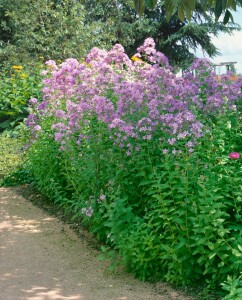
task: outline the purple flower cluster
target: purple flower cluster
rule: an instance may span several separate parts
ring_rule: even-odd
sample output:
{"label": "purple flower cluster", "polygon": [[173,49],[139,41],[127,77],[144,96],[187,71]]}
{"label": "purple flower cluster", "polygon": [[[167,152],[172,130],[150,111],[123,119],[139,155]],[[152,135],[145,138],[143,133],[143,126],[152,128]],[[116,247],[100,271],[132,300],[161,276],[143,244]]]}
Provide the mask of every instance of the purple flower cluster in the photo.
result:
{"label": "purple flower cluster", "polygon": [[147,38],[144,42],[144,44],[138,48],[135,57],[141,58],[143,57],[147,60],[152,63],[161,65],[166,67],[170,69],[168,58],[162,53],[158,51],[156,51],[155,47],[155,43],[153,39],[154,38]]}
{"label": "purple flower cluster", "polygon": [[[67,141],[75,139],[76,145],[81,144],[82,139],[87,139],[92,130],[90,123],[93,118],[107,131],[114,144],[125,149],[127,155],[131,155],[132,149],[138,150],[142,142],[154,139],[161,141],[164,154],[167,147],[176,147],[177,143],[181,143],[191,151],[197,140],[203,136],[206,126],[202,123],[208,117],[224,112],[229,109],[235,109],[236,100],[241,96],[242,78],[235,81],[229,81],[227,75],[218,82],[209,61],[203,59],[196,60],[184,77],[180,78],[173,74],[167,58],[155,49],[155,44],[153,38],[149,38],[139,47],[135,56],[139,58],[145,57],[147,62],[134,62],[125,54],[122,46],[117,44],[108,52],[94,47],[87,57],[85,62],[79,63],[76,59],[70,58],[58,66],[54,61],[46,62],[47,67],[43,90],[44,96],[44,101],[35,107],[35,113],[28,116],[27,124],[33,131],[40,130],[41,123],[46,119],[51,120],[51,128],[53,132],[53,138],[63,146]],[[36,101],[32,100],[30,105],[37,105]]]}
{"label": "purple flower cluster", "polygon": [[227,111],[227,109],[236,110],[236,106],[235,105],[237,100],[242,97],[242,93],[241,89],[242,85],[242,77],[238,77],[237,80],[231,80],[231,75],[230,73],[222,75],[219,79],[214,72],[212,64],[206,59],[196,59],[191,67],[189,72],[184,76],[184,80],[188,82],[193,89],[193,90],[197,92],[194,99],[194,103],[201,111],[207,115],[214,115],[219,113],[223,113]]}

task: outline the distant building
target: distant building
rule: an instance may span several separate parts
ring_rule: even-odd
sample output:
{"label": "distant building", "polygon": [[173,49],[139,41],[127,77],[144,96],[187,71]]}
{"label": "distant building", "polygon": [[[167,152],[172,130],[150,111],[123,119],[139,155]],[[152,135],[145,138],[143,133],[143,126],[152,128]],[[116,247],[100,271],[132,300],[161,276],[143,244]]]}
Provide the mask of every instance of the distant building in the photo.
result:
{"label": "distant building", "polygon": [[232,71],[234,74],[236,70],[235,68],[235,64],[238,62],[220,62],[222,63],[213,64],[215,73],[218,75],[228,73],[226,72]]}

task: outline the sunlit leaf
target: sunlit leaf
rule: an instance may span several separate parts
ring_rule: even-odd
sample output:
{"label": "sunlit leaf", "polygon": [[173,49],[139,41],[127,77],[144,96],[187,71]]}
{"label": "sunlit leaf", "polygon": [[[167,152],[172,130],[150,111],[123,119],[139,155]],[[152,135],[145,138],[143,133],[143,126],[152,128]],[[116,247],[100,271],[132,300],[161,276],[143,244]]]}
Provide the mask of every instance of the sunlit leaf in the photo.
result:
{"label": "sunlit leaf", "polygon": [[192,11],[190,7],[185,3],[184,4],[184,11],[185,9],[187,19],[190,21],[192,16]]}
{"label": "sunlit leaf", "polygon": [[189,7],[191,11],[194,11],[195,9],[195,0],[185,0],[185,5]]}
{"label": "sunlit leaf", "polygon": [[180,4],[178,7],[178,16],[181,21],[184,21],[185,16],[183,8]]}
{"label": "sunlit leaf", "polygon": [[166,13],[166,17],[168,21],[169,21],[171,17],[176,11],[177,7],[174,3],[173,1],[165,1],[164,5],[165,7]]}

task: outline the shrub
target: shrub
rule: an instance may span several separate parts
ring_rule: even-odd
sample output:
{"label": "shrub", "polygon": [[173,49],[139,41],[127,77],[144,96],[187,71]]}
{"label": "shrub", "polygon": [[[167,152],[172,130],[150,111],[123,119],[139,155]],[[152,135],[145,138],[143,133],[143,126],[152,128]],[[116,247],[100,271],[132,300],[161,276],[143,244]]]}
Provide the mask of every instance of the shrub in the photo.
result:
{"label": "shrub", "polygon": [[26,121],[32,139],[29,151],[29,160],[39,187],[76,217],[82,216],[96,236],[117,251],[123,264],[138,277],[144,280],[164,279],[175,284],[192,285],[202,281],[210,290],[226,280],[227,275],[237,278],[242,270],[241,257],[241,164],[241,114],[236,105],[241,99],[242,80],[231,81],[229,75],[225,75],[218,82],[208,60],[196,60],[187,74],[182,78],[178,78],[173,74],[166,57],[156,50],[153,39],[147,39],[131,61],[126,55],[121,45],[116,45],[108,52],[94,47],[83,64],[74,59],[68,59],[58,66],[54,61],[48,61],[43,92],[44,102],[30,101],[31,113]]}
{"label": "shrub", "polygon": [[40,0],[36,1],[28,0],[14,0],[10,1],[0,0],[0,8],[1,6],[0,16],[1,20],[0,29],[1,34],[0,39],[0,67],[11,64],[20,65],[32,65],[41,55],[46,59],[64,59],[70,57],[82,57],[91,49],[94,44],[98,44],[109,48],[115,36],[106,32],[100,27],[100,22],[93,22],[87,25],[86,16],[88,14],[80,1],[72,0],[56,1],[58,0]]}
{"label": "shrub", "polygon": [[41,98],[41,89],[42,87],[40,69],[41,71],[41,64],[38,64],[33,71],[31,70],[19,65],[15,65],[10,68],[12,69],[3,69],[0,74],[0,132],[7,129],[12,131],[17,125],[19,125],[28,114],[27,110],[28,108],[28,102],[31,97]]}
{"label": "shrub", "polygon": [[22,163],[22,148],[23,144],[21,140],[19,140],[7,137],[0,135],[0,154],[1,152],[0,161],[0,179],[1,179],[11,174],[11,173],[16,171]]}

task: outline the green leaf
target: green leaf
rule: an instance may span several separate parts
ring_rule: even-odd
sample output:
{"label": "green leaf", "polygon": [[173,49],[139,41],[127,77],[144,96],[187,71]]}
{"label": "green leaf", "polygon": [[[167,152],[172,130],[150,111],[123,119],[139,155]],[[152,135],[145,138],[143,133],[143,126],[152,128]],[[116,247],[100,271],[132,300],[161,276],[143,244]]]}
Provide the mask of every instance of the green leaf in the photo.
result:
{"label": "green leaf", "polygon": [[208,243],[208,246],[210,250],[214,250],[214,244],[212,243]]}
{"label": "green leaf", "polygon": [[7,120],[5,121],[0,123],[0,128],[5,128],[9,127],[10,123],[11,125],[11,120]]}
{"label": "green leaf", "polygon": [[236,10],[236,0],[228,0],[227,6],[228,8],[231,7],[235,12]]}
{"label": "green leaf", "polygon": [[157,4],[157,0],[145,0],[145,6],[147,6],[149,8],[154,9],[156,4]]}
{"label": "green leaf", "polygon": [[194,11],[195,9],[195,0],[185,0],[185,5],[189,7],[191,11]]}
{"label": "green leaf", "polygon": [[212,252],[209,256],[209,259],[211,259],[216,255],[215,251],[213,254]]}
{"label": "green leaf", "polygon": [[183,8],[180,4],[178,7],[178,16],[181,21],[184,21],[185,16]]}
{"label": "green leaf", "polygon": [[226,25],[229,21],[229,19],[231,19],[233,23],[233,17],[230,11],[228,10],[226,10],[225,15],[223,20],[223,24]]}
{"label": "green leaf", "polygon": [[166,17],[168,21],[169,21],[171,17],[175,12],[177,8],[177,5],[174,4],[173,1],[165,1],[164,5],[165,7],[166,13]]}
{"label": "green leaf", "polygon": [[0,116],[7,116],[5,115],[9,116],[13,115],[17,112],[13,111],[0,111]]}
{"label": "green leaf", "polygon": [[234,255],[238,257],[241,257],[242,255],[241,251],[240,253],[237,249],[232,249],[233,256]]}
{"label": "green leaf", "polygon": [[136,11],[139,15],[139,16],[143,15],[144,11],[144,0],[134,0],[135,7]]}
{"label": "green leaf", "polygon": [[222,0],[222,4],[223,10],[225,10],[227,6],[227,0]]}
{"label": "green leaf", "polygon": [[223,261],[219,263],[218,266],[220,268],[222,268],[224,266],[224,262]]}
{"label": "green leaf", "polygon": [[186,4],[188,3],[184,3],[184,11],[185,9],[187,19],[190,21],[192,16],[192,11],[189,5]]}
{"label": "green leaf", "polygon": [[215,12],[216,21],[218,20],[222,13],[223,7],[223,0],[217,0],[216,2],[215,9],[214,14]]}

